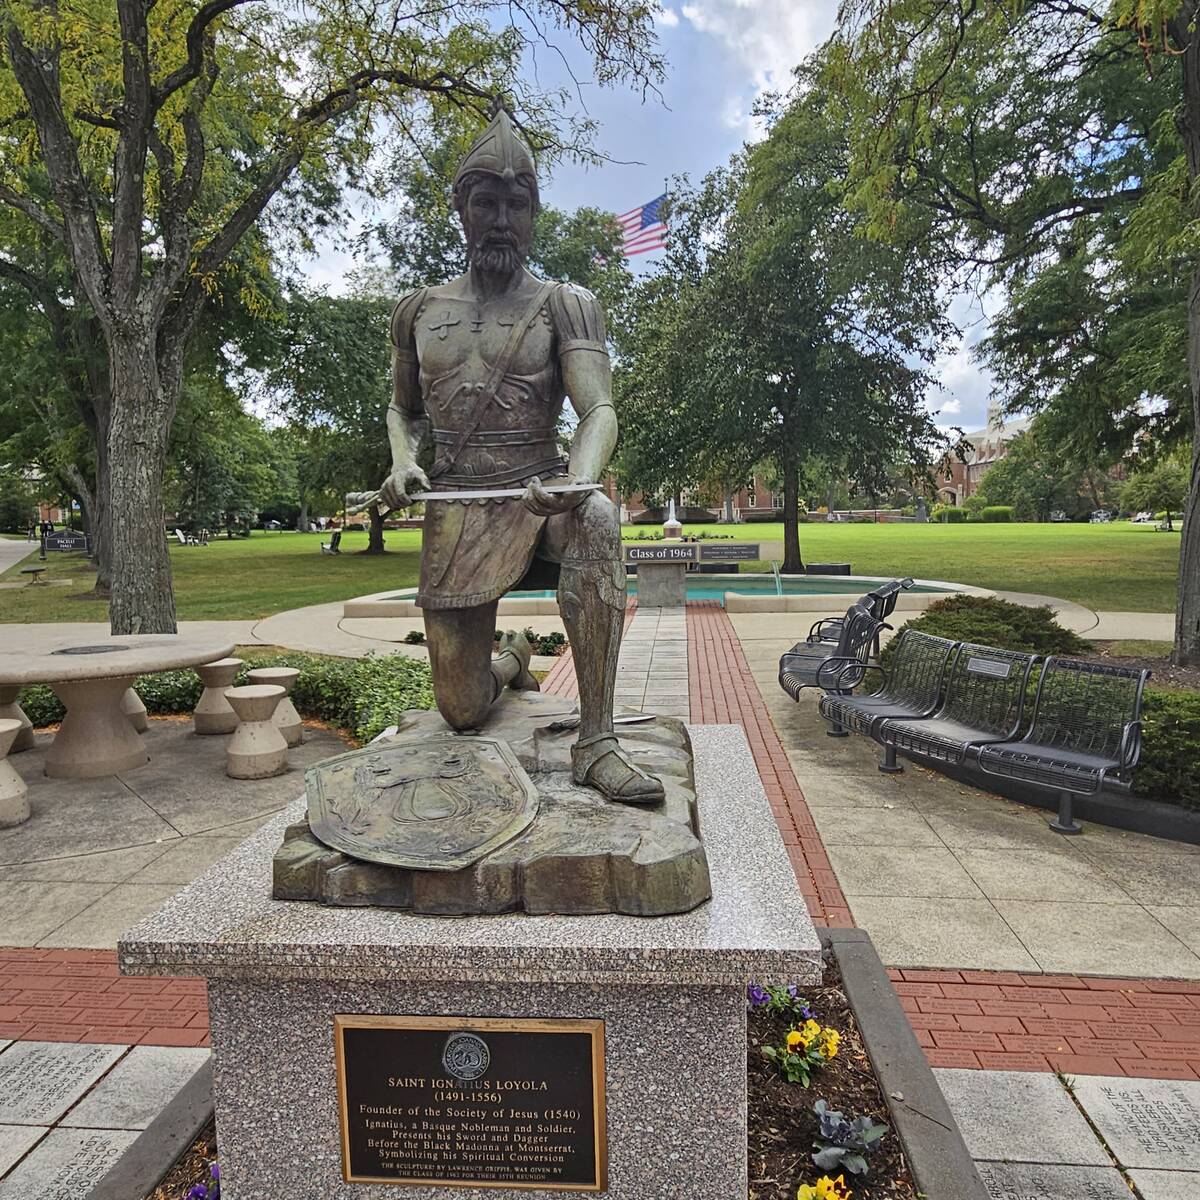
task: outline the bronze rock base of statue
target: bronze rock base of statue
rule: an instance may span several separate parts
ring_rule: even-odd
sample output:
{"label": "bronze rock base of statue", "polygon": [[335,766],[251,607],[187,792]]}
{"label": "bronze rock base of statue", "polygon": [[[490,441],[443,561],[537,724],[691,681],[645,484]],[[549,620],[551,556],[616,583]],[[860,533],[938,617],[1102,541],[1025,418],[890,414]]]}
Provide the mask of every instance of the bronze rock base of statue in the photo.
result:
{"label": "bronze rock base of statue", "polygon": [[571,713],[571,701],[534,692],[512,692],[497,703],[482,735],[453,734],[437,712],[406,712],[394,737],[319,765],[308,772],[309,819],[289,828],[273,862],[274,898],[344,906],[382,906],[440,915],[472,915],[508,912],[658,916],[688,911],[712,897],[708,869],[699,829],[690,742],[684,725],[668,717],[617,727],[621,746],[633,762],[664,781],[666,798],[658,805],[639,809],[607,802],[595,790],[572,783],[570,749],[577,731],[551,731],[548,726]]}

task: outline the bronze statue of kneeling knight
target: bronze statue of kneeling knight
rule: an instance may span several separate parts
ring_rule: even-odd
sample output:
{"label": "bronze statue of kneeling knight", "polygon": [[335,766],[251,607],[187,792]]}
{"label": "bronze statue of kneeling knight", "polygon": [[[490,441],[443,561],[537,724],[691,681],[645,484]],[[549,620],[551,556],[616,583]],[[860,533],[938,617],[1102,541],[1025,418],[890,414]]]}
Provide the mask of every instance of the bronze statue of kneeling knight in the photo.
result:
{"label": "bronze statue of kneeling knight", "polygon": [[[613,694],[626,597],[618,511],[601,491],[578,486],[598,483],[615,447],[617,430],[603,315],[594,295],[577,285],[541,280],[525,268],[540,197],[532,158],[502,108],[463,159],[454,178],[454,202],[467,238],[468,272],[440,286],[422,287],[402,297],[392,315],[393,395],[386,417],[394,464],[378,495],[384,505],[403,509],[416,491],[436,494],[426,504],[417,604],[423,609],[437,708],[454,731],[485,728],[490,708],[506,688],[537,689],[529,670],[530,648],[523,637],[506,634],[493,658],[498,599],[513,589],[557,585],[559,605],[571,645],[580,696],[579,737],[571,751],[572,779],[621,804],[655,805],[665,797],[662,782],[633,763],[613,735]],[[565,398],[579,415],[568,460],[560,452],[556,428]],[[424,439],[432,440],[434,461],[427,472],[417,462]],[[441,491],[461,498],[437,499]]]}

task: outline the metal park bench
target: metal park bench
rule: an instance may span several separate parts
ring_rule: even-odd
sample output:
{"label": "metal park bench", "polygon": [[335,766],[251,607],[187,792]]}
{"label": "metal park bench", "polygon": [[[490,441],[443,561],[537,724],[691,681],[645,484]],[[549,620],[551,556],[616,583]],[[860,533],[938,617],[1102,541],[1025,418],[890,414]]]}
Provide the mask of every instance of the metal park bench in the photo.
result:
{"label": "metal park bench", "polygon": [[796,701],[804,688],[818,687],[830,692],[849,693],[861,682],[866,671],[872,645],[880,628],[890,628],[874,618],[869,610],[860,604],[854,604],[846,613],[836,644],[823,642],[812,643],[807,641],[798,643],[781,657],[778,679],[781,687]]}
{"label": "metal park bench", "polygon": [[916,719],[885,719],[879,724],[877,735],[885,750],[884,770],[896,770],[896,751],[961,766],[970,752],[988,744],[1013,741],[1020,730],[1030,672],[1038,656],[1007,651],[970,643],[961,643],[952,660],[941,705],[932,716]]}
{"label": "metal park bench", "polygon": [[340,543],[342,531],[339,529],[332,533],[331,538],[329,543],[320,543],[320,549],[321,554],[336,555],[340,554]]}
{"label": "metal park bench", "polygon": [[1108,783],[1127,790],[1130,773],[1138,761],[1141,745],[1141,703],[1149,671],[1052,657],[1046,659],[1038,684],[1030,728],[1023,738],[992,743],[979,749],[979,767],[987,774],[1015,779],[1059,792],[1059,812],[1049,827],[1066,835],[1082,832],[1071,814],[1074,795],[1095,795]]}
{"label": "metal park bench", "polygon": [[[900,631],[894,644],[890,665],[877,692],[866,695],[825,694],[819,702],[820,713],[831,723],[830,735],[838,736],[849,730],[874,738],[881,723],[889,719],[921,719],[929,717],[937,710],[947,665],[958,643],[907,628]],[[895,748],[891,747],[889,761],[880,764],[880,771],[901,771],[895,763]],[[875,664],[867,664],[866,670],[884,670]]]}
{"label": "metal park bench", "polygon": [[[914,580],[910,577],[885,582],[861,597],[856,603],[866,608],[878,622],[885,622],[895,609],[900,591],[913,587]],[[806,640],[810,643],[824,642],[836,643],[840,635],[840,630],[845,616],[821,619],[812,625]],[[877,637],[873,651],[878,657],[879,649]]]}

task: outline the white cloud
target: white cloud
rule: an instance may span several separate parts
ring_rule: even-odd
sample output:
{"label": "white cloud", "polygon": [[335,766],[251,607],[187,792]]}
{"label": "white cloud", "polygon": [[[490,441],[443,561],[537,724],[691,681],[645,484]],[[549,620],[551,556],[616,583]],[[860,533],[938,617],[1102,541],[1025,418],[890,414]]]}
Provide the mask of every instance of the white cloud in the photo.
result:
{"label": "white cloud", "polygon": [[[837,4],[833,0],[694,0],[680,7],[681,15],[697,30],[723,43],[747,71],[755,93],[774,89],[785,90],[792,84],[792,69],[827,38],[835,25]],[[753,125],[749,113],[750,101],[741,95],[732,101],[740,107],[740,116],[734,124]]]}
{"label": "white cloud", "polygon": [[939,411],[940,415],[955,415],[961,413],[962,409],[962,401],[956,398],[953,398],[941,404]]}
{"label": "white cloud", "polygon": [[660,27],[671,28],[678,26],[679,22],[679,15],[675,10],[664,7],[657,12],[655,18],[656,22]]}

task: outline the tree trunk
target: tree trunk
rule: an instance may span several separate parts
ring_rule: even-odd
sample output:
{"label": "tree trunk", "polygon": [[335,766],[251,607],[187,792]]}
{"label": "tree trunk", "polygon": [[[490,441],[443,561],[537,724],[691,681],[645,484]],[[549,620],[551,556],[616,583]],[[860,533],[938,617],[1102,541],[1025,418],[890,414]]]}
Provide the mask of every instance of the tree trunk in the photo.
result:
{"label": "tree trunk", "polygon": [[111,567],[112,523],[110,459],[108,442],[111,417],[106,412],[103,431],[96,441],[96,494],[94,557],[97,573],[94,589],[98,596],[111,597]]}
{"label": "tree trunk", "polygon": [[384,520],[382,511],[376,507],[371,507],[366,510],[370,519],[368,547],[361,553],[370,554],[385,554],[384,533],[383,524]]}
{"label": "tree trunk", "polygon": [[783,463],[784,499],[784,559],[781,569],[782,573],[793,574],[804,574],[804,566],[801,556],[799,533],[798,508],[799,496],[799,471],[794,461],[789,454]]}
{"label": "tree trunk", "polygon": [[301,499],[299,509],[296,526],[297,531],[302,532],[309,532],[311,528],[308,507],[308,503],[306,499]]}
{"label": "tree trunk", "polygon": [[113,403],[109,434],[112,593],[110,620],[112,634],[174,633],[177,629],[169,553],[164,532],[162,493],[170,414],[162,393],[153,337],[125,336],[114,337],[109,348]]}
{"label": "tree trunk", "polygon": [[734,523],[733,503],[733,492],[727,489],[724,494],[723,507],[723,522],[730,524]]}
{"label": "tree trunk", "polygon": [[[1193,435],[1190,485],[1183,518],[1173,659],[1176,665],[1188,665],[1200,662],[1200,269],[1200,264],[1193,270],[1188,305],[1188,361],[1193,413]],[[1180,17],[1172,22],[1174,35],[1185,49],[1181,57],[1184,91],[1184,105],[1180,126],[1186,150],[1193,195],[1200,180],[1200,37],[1191,31]]]}

